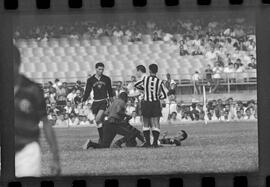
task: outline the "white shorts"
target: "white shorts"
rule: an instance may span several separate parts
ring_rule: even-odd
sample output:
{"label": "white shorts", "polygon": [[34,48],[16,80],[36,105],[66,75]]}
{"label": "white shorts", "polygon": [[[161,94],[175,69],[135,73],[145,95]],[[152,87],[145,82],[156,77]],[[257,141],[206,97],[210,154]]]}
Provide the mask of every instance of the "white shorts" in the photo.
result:
{"label": "white shorts", "polygon": [[15,154],[15,173],[16,177],[40,177],[41,175],[41,153],[39,144],[37,142],[33,142],[28,144],[24,147],[24,148]]}

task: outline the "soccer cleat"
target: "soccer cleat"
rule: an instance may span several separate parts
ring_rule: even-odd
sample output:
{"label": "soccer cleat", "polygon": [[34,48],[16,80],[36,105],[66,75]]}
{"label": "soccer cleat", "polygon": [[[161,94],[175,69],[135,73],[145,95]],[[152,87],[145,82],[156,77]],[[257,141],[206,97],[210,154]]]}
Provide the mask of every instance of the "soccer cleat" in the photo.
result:
{"label": "soccer cleat", "polygon": [[85,150],[89,148],[91,146],[89,145],[91,141],[90,139],[87,139],[85,143],[83,144],[82,148]]}
{"label": "soccer cleat", "polygon": [[120,145],[116,143],[115,143],[110,147],[115,148],[121,148],[121,145]]}
{"label": "soccer cleat", "polygon": [[154,148],[158,148],[163,147],[162,145],[154,144],[150,147]]}
{"label": "soccer cleat", "polygon": [[145,142],[141,147],[144,148],[148,148],[152,146],[150,144]]}

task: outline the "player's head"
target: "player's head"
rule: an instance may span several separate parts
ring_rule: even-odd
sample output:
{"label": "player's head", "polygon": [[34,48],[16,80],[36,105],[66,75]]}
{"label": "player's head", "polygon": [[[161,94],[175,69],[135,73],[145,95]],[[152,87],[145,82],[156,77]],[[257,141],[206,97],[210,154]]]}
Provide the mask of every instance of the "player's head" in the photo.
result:
{"label": "player's head", "polygon": [[171,75],[168,73],[167,72],[166,76],[169,81],[171,79]]}
{"label": "player's head", "polygon": [[19,74],[19,70],[21,62],[21,58],[20,53],[17,47],[13,45],[13,65],[14,75],[14,79],[15,79],[17,78]]}
{"label": "player's head", "polygon": [[146,70],[145,66],[141,65],[138,65],[136,68],[137,72],[137,76],[140,78],[142,75],[143,74],[147,73],[146,72]]}
{"label": "player's head", "polygon": [[96,70],[96,72],[98,75],[102,75],[104,70],[105,66],[102,62],[98,62],[95,66]]}
{"label": "player's head", "polygon": [[170,101],[174,101],[175,99],[175,91],[173,90],[169,90],[167,94],[168,97]]}
{"label": "player's head", "polygon": [[122,100],[126,103],[127,103],[128,99],[128,94],[125,92],[121,92],[118,97],[118,98]]}
{"label": "player's head", "polygon": [[156,74],[158,71],[158,66],[155,64],[150,64],[149,67],[150,74]]}

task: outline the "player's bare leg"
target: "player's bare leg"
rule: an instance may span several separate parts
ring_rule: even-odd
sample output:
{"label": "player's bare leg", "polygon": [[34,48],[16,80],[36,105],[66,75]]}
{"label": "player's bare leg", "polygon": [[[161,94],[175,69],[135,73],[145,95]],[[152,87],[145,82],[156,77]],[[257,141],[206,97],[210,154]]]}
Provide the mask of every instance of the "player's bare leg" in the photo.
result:
{"label": "player's bare leg", "polygon": [[151,143],[150,145],[150,125],[151,123],[149,118],[143,117],[143,130],[142,128],[145,140],[145,142],[143,146],[144,147],[150,147]]}
{"label": "player's bare leg", "polygon": [[99,110],[95,118],[96,124],[97,124],[97,128],[99,135],[99,142],[100,144],[103,138],[103,129],[102,124],[104,121],[104,112],[106,111],[102,110]]}
{"label": "player's bare leg", "polygon": [[159,120],[160,122],[160,117],[154,117],[150,118],[150,119],[152,126],[152,132],[154,140],[153,141],[153,147],[158,147],[158,141],[160,133],[160,124]]}

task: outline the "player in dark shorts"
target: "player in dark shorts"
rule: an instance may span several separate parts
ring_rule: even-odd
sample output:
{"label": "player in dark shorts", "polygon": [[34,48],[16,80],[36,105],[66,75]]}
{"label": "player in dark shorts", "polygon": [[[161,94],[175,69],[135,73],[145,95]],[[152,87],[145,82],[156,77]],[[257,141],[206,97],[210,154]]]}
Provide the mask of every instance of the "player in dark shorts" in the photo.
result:
{"label": "player in dark shorts", "polygon": [[[155,75],[158,71],[158,66],[155,64],[150,64],[149,67],[150,76],[145,77],[140,81],[135,84],[136,88],[144,91],[144,102],[142,102],[142,112],[143,120],[144,124],[143,129],[144,136],[146,141],[143,147],[160,147],[158,146],[158,142],[160,131],[160,117],[162,116],[161,109],[161,105],[160,100],[165,99],[166,97],[165,86],[162,80],[161,80]],[[152,146],[150,143],[150,130],[151,128],[154,140]]]}
{"label": "player in dark shorts", "polygon": [[103,128],[103,138],[101,143],[96,143],[88,139],[87,146],[87,150],[89,147],[98,148],[109,148],[113,140],[117,134],[124,136],[127,141],[134,137],[134,131],[126,124],[127,122],[130,118],[125,112],[126,112],[126,105],[128,98],[128,97],[127,93],[123,92],[122,91],[117,99],[115,99],[106,112],[106,115],[108,115],[108,120],[104,121]]}
{"label": "player in dark shorts", "polygon": [[[99,142],[101,142],[103,135],[102,124],[104,120],[104,113],[106,110],[109,104],[109,102],[111,102],[113,98],[113,92],[111,84],[111,79],[107,76],[103,75],[104,67],[105,67],[103,63],[100,62],[95,65],[96,70],[96,74],[95,74],[89,78],[88,77],[86,87],[82,100],[82,102],[84,102],[88,99],[91,92],[93,89],[94,97],[94,101],[92,105],[92,111],[95,116],[95,120],[97,125],[99,136]],[[87,140],[83,146],[83,150],[87,148]]]}
{"label": "player in dark shorts", "polygon": [[43,123],[43,131],[45,135],[45,138],[49,144],[53,157],[51,166],[52,174],[56,175],[60,174],[60,164],[57,144],[55,135],[51,125],[47,117],[46,107],[43,90],[38,85],[19,73],[19,69],[21,61],[20,52],[14,45],[13,49],[14,61],[14,97],[15,137],[15,173],[16,177],[27,177],[34,176],[39,177],[41,174],[41,154],[39,141],[40,133],[39,126],[39,122],[42,121]]}
{"label": "player in dark shorts", "polygon": [[145,142],[143,134],[141,131],[129,124],[129,122],[128,122],[132,117],[130,116],[125,119],[122,125],[125,127],[123,128],[128,128],[131,134],[131,136],[125,137],[123,137],[118,140],[114,143],[112,147],[117,148],[121,148],[123,143],[124,145],[125,143],[126,147],[133,147],[137,146],[137,142],[136,139],[140,140],[143,144]]}

